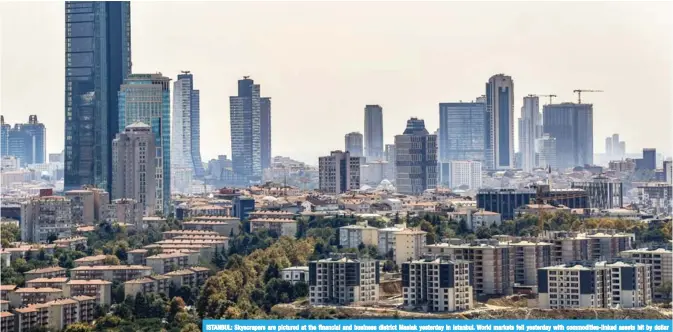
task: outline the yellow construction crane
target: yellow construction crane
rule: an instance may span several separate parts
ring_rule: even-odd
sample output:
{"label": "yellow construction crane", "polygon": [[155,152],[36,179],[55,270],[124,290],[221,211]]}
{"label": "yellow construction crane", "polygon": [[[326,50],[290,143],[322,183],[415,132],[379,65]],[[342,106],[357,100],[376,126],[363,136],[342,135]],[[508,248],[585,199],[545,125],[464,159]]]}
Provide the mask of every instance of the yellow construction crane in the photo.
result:
{"label": "yellow construction crane", "polygon": [[573,90],[573,92],[578,94],[578,104],[580,104],[582,103],[581,98],[581,93],[584,92],[605,92],[601,90],[593,90],[579,89],[575,89],[577,90]]}

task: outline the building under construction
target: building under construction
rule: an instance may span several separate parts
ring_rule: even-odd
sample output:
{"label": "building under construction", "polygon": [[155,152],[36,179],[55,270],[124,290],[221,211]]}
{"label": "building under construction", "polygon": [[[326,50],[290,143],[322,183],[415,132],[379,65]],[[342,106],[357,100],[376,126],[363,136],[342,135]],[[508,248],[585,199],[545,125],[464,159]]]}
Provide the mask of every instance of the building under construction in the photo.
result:
{"label": "building under construction", "polygon": [[529,189],[517,190],[519,189],[483,189],[478,191],[477,198],[477,207],[488,211],[500,213],[503,220],[509,220],[514,219],[516,209],[528,204],[549,204],[555,206],[562,205],[571,209],[585,209],[589,207],[589,199],[586,191],[578,188],[564,189],[551,189],[549,184],[535,186]]}
{"label": "building under construction", "polygon": [[609,209],[619,208],[623,207],[623,186],[621,182],[615,182],[604,176],[599,175],[590,182],[574,182],[571,184],[571,188],[582,189],[587,193],[589,201],[589,208],[602,210]]}

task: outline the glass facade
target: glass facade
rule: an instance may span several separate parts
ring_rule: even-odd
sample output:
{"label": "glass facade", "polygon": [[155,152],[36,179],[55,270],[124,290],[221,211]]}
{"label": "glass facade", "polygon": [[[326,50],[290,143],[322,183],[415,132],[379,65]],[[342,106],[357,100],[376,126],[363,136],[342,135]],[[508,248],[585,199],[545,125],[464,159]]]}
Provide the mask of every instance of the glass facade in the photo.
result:
{"label": "glass facade", "polygon": [[590,104],[585,104],[563,103],[564,104],[556,104],[544,105],[543,110],[543,132],[556,140],[556,161],[557,167],[562,169],[593,164],[593,106]]}
{"label": "glass facade", "polygon": [[28,123],[17,123],[13,128],[8,124],[4,124],[4,118],[2,125],[2,140],[1,142],[2,156],[13,156],[19,159],[19,165],[23,167],[32,164],[42,164],[47,162],[46,157],[46,129],[44,124],[37,122],[37,115],[30,115]]}
{"label": "glass facade", "polygon": [[440,148],[439,153],[440,161],[446,161],[474,160],[484,161],[484,156],[485,142],[484,127],[485,103],[460,103],[440,103],[439,108],[440,126],[438,139]]}
{"label": "glass facade", "polygon": [[92,185],[111,190],[111,144],[118,130],[117,92],[123,81],[131,73],[130,1],[117,1],[101,2],[85,1],[79,2],[69,1],[65,3],[66,11],[65,97],[65,181],[64,186],[66,190],[79,188],[83,185]]}
{"label": "glass facade", "polygon": [[485,155],[485,163],[487,169],[508,169],[514,167],[514,131],[513,87],[513,82],[511,77],[503,74],[498,74],[491,77],[486,84],[486,110],[484,131],[486,140]]}
{"label": "glass facade", "polygon": [[261,130],[260,84],[254,84],[254,80],[246,78],[238,81],[238,96],[234,96],[230,97],[230,120],[232,152],[232,166],[234,173],[248,180],[248,182],[261,182],[262,174]]}
{"label": "glass facade", "polygon": [[159,74],[131,74],[120,88],[119,95],[119,129],[121,133],[127,126],[138,122],[150,125],[155,136],[157,163],[156,181],[157,193],[156,205],[165,215],[169,211],[171,187],[171,154],[170,119],[170,79]]}

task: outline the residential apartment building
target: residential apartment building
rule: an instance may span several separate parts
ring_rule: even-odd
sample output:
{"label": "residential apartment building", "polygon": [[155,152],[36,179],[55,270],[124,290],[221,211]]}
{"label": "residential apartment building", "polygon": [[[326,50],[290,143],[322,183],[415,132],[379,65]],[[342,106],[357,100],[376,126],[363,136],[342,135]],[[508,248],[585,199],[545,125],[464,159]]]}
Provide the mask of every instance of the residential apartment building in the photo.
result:
{"label": "residential apartment building", "polygon": [[303,282],[307,283],[309,279],[309,266],[295,266],[283,269],[282,268],[281,275],[282,279],[296,285],[297,282]]}
{"label": "residential apartment building", "polygon": [[33,288],[50,288],[63,289],[68,280],[68,277],[57,277],[53,278],[40,278],[32,279],[26,282],[26,287]]}
{"label": "residential apartment building", "polygon": [[380,279],[379,270],[379,262],[371,259],[357,259],[345,257],[336,257],[332,258],[309,262],[309,301],[310,305],[325,305],[329,304],[344,305],[353,303],[372,302],[378,301],[379,297],[379,283]]}
{"label": "residential apartment building", "polygon": [[214,217],[206,218],[202,218],[198,217],[193,221],[187,221],[183,222],[183,229],[187,231],[212,231],[216,232],[220,235],[225,236],[229,236],[233,233],[234,234],[238,234],[239,224],[240,226],[240,220],[237,218],[226,217],[212,218]]}
{"label": "residential apartment building", "polygon": [[395,246],[395,241],[396,237],[395,234],[400,231],[405,229],[402,227],[388,227],[384,228],[378,229],[378,238],[377,243],[378,253],[382,255],[393,255],[394,250]]}
{"label": "residential apartment building", "polygon": [[122,282],[134,279],[145,277],[150,275],[152,271],[152,268],[148,266],[132,265],[108,265],[106,266],[84,266],[76,267],[70,270],[72,280],[85,280],[98,279],[112,282],[117,281]]}
{"label": "residential apartment building", "polygon": [[361,157],[352,157],[349,151],[343,152],[338,150],[331,152],[330,156],[324,156],[319,158],[319,191],[326,193],[337,194],[360,189],[360,179]]}
{"label": "residential apartment building", "polygon": [[437,135],[430,135],[425,126],[424,120],[416,118],[410,118],[407,122],[407,126],[402,135],[395,135],[395,141],[396,185],[398,193],[413,195],[420,195],[426,190],[431,189],[435,189],[437,185]]}
{"label": "residential apartment building", "polygon": [[344,226],[339,228],[339,243],[342,248],[358,248],[362,243],[366,246],[378,246],[378,229],[374,227],[370,227],[366,225],[354,225]]}
{"label": "residential apartment building", "polygon": [[652,304],[653,292],[651,274],[652,270],[652,266],[648,264],[619,262],[609,263],[601,262],[596,265],[603,265],[610,270],[612,298],[612,307],[625,308],[639,308],[648,306]]}
{"label": "residential apartment building", "polygon": [[514,256],[514,282],[520,285],[528,286],[537,284],[537,273],[538,269],[552,265],[551,259],[552,243],[521,241],[519,242],[512,242],[508,243]]}
{"label": "residential apartment building", "polygon": [[187,286],[191,288],[204,283],[209,276],[210,272],[208,268],[200,267],[194,267],[186,269],[173,271],[166,274],[163,276],[170,277],[169,282],[173,284],[178,288],[183,286]]}
{"label": "residential apartment building", "polygon": [[164,183],[159,177],[162,173],[157,174],[158,164],[161,159],[157,159],[157,150],[155,134],[150,126],[144,123],[133,123],[125,128],[123,132],[119,133],[112,143],[113,162],[112,180],[113,178],[112,198],[116,200],[130,199],[141,204],[143,214],[149,216],[162,209],[161,201],[156,197],[164,192],[157,192],[163,189],[157,185]]}
{"label": "residential apartment building", "polygon": [[612,300],[611,271],[603,265],[588,263],[583,265],[574,263],[545,267],[538,270],[538,307],[544,309],[592,308],[609,308],[612,304]]}
{"label": "residential apartment building", "polygon": [[421,307],[427,311],[436,312],[449,312],[474,309],[473,288],[473,270],[472,263],[467,261],[453,261],[442,258],[427,258],[403,263],[401,267],[404,305],[411,308]]}
{"label": "residential apartment building", "polygon": [[2,311],[1,313],[0,311],[0,331],[3,332],[14,332],[15,330],[15,315],[11,313],[6,311]]}
{"label": "residential apartment building", "polygon": [[83,225],[93,225],[95,217],[94,210],[95,200],[93,191],[79,189],[81,190],[71,190],[64,193],[65,197],[69,199],[71,203],[72,218],[71,220],[74,224]]}
{"label": "residential apartment building", "polygon": [[8,299],[11,305],[16,308],[32,304],[42,303],[53,300],[58,299],[63,297],[63,290],[55,288],[34,288],[27,287],[23,288],[18,288],[8,294]]}
{"label": "residential apartment building", "polygon": [[411,229],[405,229],[395,233],[395,244],[393,252],[393,259],[398,266],[400,266],[405,262],[419,259],[423,254],[423,250],[426,244],[426,235],[427,233],[421,230]]}
{"label": "residential apartment building", "polygon": [[279,236],[296,237],[297,231],[297,221],[292,219],[279,219],[265,218],[263,219],[253,219],[249,220],[251,233],[252,232],[263,230],[267,230],[276,234]]}
{"label": "residential apartment building", "polygon": [[125,297],[131,296],[134,297],[139,293],[144,294],[157,293],[163,293],[168,297],[171,277],[160,275],[156,275],[154,276],[131,280],[124,283],[124,287]]}
{"label": "residential apartment building", "polygon": [[65,197],[53,196],[45,196],[43,197],[35,197],[21,203],[21,240],[27,242],[32,242],[45,243],[50,235],[55,235],[59,237],[70,237],[72,226],[72,216],[71,203],[69,199]]}
{"label": "residential apartment building", "polygon": [[56,266],[50,267],[31,270],[24,273],[24,277],[27,282],[39,278],[51,278],[66,277],[66,269]]}
{"label": "residential apartment building", "polygon": [[15,320],[14,322],[15,332],[25,332],[42,327],[47,327],[49,324],[49,305],[42,303],[40,304],[35,304],[20,308],[14,310]]}
{"label": "residential apartment building", "polygon": [[193,258],[190,263],[190,255],[184,253],[180,253],[177,252],[173,253],[163,253],[151,256],[146,257],[146,265],[152,268],[153,272],[157,274],[164,274],[169,272],[186,268],[192,265],[196,265],[198,262],[198,257],[193,257],[197,259],[195,262]]}
{"label": "residential apartment building", "polygon": [[621,257],[631,259],[637,263],[647,264],[652,266],[651,277],[655,297],[669,296],[671,294],[663,294],[658,290],[666,283],[671,283],[673,278],[673,271],[672,267],[673,263],[673,251],[661,248],[657,249],[643,248],[639,249],[626,250],[620,253]]}
{"label": "residential apartment building", "polygon": [[89,279],[85,280],[71,280],[66,283],[63,289],[64,291],[64,296],[68,297],[85,296],[89,296],[95,298],[96,303],[100,305],[110,305],[112,302],[112,282],[104,280]]}
{"label": "residential apartment building", "polygon": [[482,185],[482,163],[478,161],[449,161],[439,163],[439,180],[441,185],[449,188],[464,189],[479,189]]}
{"label": "residential apartment building", "polygon": [[509,295],[513,292],[512,287],[514,283],[514,259],[513,248],[496,242],[489,244],[468,244],[454,245],[445,243],[429,245],[424,248],[429,255],[445,256],[455,260],[465,260],[473,263],[474,280],[472,285],[476,295]]}

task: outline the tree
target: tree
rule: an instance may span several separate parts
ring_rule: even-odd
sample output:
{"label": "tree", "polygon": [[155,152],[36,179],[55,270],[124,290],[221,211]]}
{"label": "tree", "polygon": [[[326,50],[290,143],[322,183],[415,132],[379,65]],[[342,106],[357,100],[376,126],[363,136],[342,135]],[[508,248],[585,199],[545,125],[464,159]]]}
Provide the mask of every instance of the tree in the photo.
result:
{"label": "tree", "polygon": [[476,229],[476,231],[475,234],[478,239],[487,239],[491,238],[492,235],[491,230],[490,228],[483,225]]}
{"label": "tree", "polygon": [[200,332],[200,328],[195,324],[194,323],[190,323],[186,325],[179,331],[182,332]]}
{"label": "tree", "polygon": [[47,243],[51,244],[58,239],[58,235],[53,233],[52,233],[48,235],[47,239]]}
{"label": "tree", "polygon": [[121,264],[120,260],[117,256],[111,255],[106,255],[105,259],[103,260],[103,264],[108,265],[119,265]]}
{"label": "tree", "polygon": [[75,323],[67,325],[63,332],[92,332],[93,330],[92,326],[88,324],[80,322],[76,323]]}
{"label": "tree", "polygon": [[308,283],[299,281],[294,284],[294,297],[297,298],[302,298],[308,296],[309,290]]}
{"label": "tree", "polygon": [[264,279],[263,279],[265,284],[269,283],[270,280],[274,279],[281,278],[281,276],[280,269],[278,265],[274,260],[269,266],[265,272],[264,275]]}
{"label": "tree", "polygon": [[184,312],[185,310],[186,305],[184,301],[181,297],[174,297],[171,301],[169,307],[167,320],[170,324],[171,323],[175,320],[176,315],[181,312]]}
{"label": "tree", "polygon": [[146,296],[142,293],[137,293],[135,298],[134,305],[134,310],[133,312],[136,317],[143,318],[148,318],[149,308],[149,307]]}

